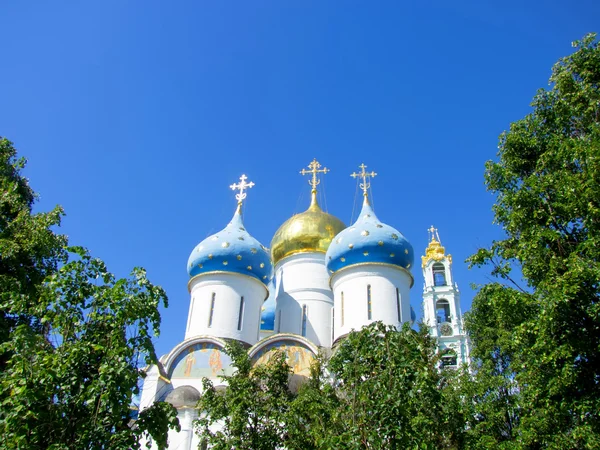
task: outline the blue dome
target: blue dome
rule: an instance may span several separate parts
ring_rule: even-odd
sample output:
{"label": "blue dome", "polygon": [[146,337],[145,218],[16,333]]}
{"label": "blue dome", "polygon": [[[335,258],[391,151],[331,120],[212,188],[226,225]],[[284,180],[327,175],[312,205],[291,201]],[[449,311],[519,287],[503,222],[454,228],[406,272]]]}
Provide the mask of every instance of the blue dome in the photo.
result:
{"label": "blue dome", "polygon": [[190,278],[208,272],[228,272],[242,274],[256,278],[267,285],[272,276],[272,265],[268,249],[262,245],[245,230],[239,207],[231,221],[223,230],[205,239],[196,246],[190,255],[187,267]]}
{"label": "blue dome", "polygon": [[404,236],[394,228],[380,222],[366,198],[359,217],[353,225],[340,232],[332,241],[326,254],[327,269],[332,273],[349,266],[366,263],[382,263],[394,265],[407,269],[412,267],[414,260],[414,252],[412,246]]}

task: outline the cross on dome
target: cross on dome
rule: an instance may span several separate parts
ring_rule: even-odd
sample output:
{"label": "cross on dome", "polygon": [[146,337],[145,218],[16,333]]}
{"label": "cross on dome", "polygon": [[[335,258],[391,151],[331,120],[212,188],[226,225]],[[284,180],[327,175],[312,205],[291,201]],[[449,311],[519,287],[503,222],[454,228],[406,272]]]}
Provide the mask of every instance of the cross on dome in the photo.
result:
{"label": "cross on dome", "polygon": [[448,254],[447,256],[445,253],[445,248],[441,244],[441,243],[438,231],[433,225],[427,229],[429,236],[429,243],[425,251],[425,255],[422,258],[422,267],[424,268],[430,260],[439,261],[445,258],[451,263],[452,261],[452,256]]}
{"label": "cross on dome", "polygon": [[308,180],[308,181],[312,188],[312,192],[316,192],[316,188],[319,183],[320,185],[320,181],[317,177],[317,174],[321,173],[324,174],[328,173],[331,170],[325,167],[321,169],[321,165],[315,158],[307,167],[311,170],[302,169],[299,174],[305,175],[312,174],[312,178]]}
{"label": "cross on dome", "polygon": [[246,198],[247,194],[245,190],[253,187],[256,184],[253,182],[246,183],[247,178],[245,174],[240,175],[240,183],[230,185],[230,188],[235,191],[236,190],[240,190],[235,196],[238,202],[238,206],[241,206],[244,199]]}
{"label": "cross on dome", "polygon": [[349,175],[356,179],[358,177],[362,179],[362,181],[360,184],[360,187],[363,191],[364,198],[368,196],[368,190],[370,186],[369,178],[372,178],[378,175],[375,171],[367,172],[365,170],[367,166],[363,162],[359,167],[362,171],[359,173],[354,172]]}
{"label": "cross on dome", "polygon": [[430,240],[430,241],[434,241],[441,242],[440,238],[439,237],[438,229],[434,228],[433,225],[428,229]]}

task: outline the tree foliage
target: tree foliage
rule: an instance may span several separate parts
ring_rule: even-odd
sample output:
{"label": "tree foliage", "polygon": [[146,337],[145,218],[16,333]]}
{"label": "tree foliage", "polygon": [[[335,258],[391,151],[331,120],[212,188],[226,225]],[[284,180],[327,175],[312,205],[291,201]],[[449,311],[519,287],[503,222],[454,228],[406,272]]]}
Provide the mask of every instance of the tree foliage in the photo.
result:
{"label": "tree foliage", "polygon": [[158,404],[142,413],[138,422],[132,422],[131,397],[138,392],[139,364],[157,362],[151,337],[158,332],[160,321],[158,305],[167,301],[165,291],[149,282],[143,269],[136,268],[129,279],[116,279],[99,259],[91,257],[83,248],[65,248],[66,238],[53,232],[52,227],[59,225],[63,210],[57,207],[49,213],[31,213],[36,196],[21,173],[25,160],[16,158],[16,151],[9,141],[2,139],[0,143],[0,182],[2,189],[0,208],[0,314],[1,323],[0,358],[2,366],[0,373],[0,448],[13,449],[126,449],[139,447],[139,436],[149,432],[156,441],[164,443],[168,427],[177,427],[176,412],[169,404]]}
{"label": "tree foliage", "polygon": [[[31,304],[38,296],[42,281],[49,275],[55,272],[59,264],[65,260],[66,237],[53,233],[52,227],[59,225],[64,213],[60,207],[56,207],[50,212],[33,214],[32,209],[37,196],[29,185],[28,180],[20,173],[27,161],[23,158],[18,158],[16,150],[9,140],[0,137],[0,344],[6,341],[14,327],[23,322],[39,330],[41,326],[40,322],[35,322],[26,313]],[[6,355],[0,355],[0,372],[4,367]]]}
{"label": "tree foliage", "polygon": [[283,353],[277,352],[267,363],[253,367],[246,350],[238,343],[234,341],[227,345],[225,350],[231,357],[236,371],[233,375],[220,377],[228,388],[219,390],[210,379],[203,379],[204,392],[198,406],[202,416],[197,420],[197,427],[204,440],[215,450],[243,449],[262,450],[270,450],[280,447],[286,440],[286,415],[293,397],[288,388],[288,378],[290,374],[290,368]]}
{"label": "tree foliage", "polygon": [[[512,284],[493,283],[480,290],[466,321],[474,344],[474,353],[481,365],[478,371],[478,393],[481,404],[479,422],[472,430],[476,440],[500,445],[507,440],[511,445],[532,448],[596,448],[600,447],[600,185],[600,48],[593,34],[574,44],[576,51],[555,64],[550,80],[551,88],[539,90],[532,103],[533,112],[511,125],[509,131],[501,135],[497,162],[488,162],[486,166],[486,185],[498,197],[494,209],[496,222],[503,227],[506,237],[471,257],[472,264],[492,264],[494,275]],[[512,281],[511,268],[519,266],[527,286],[521,287]]]}
{"label": "tree foliage", "polygon": [[282,353],[271,358],[268,364],[253,367],[244,349],[234,345],[228,348],[237,371],[234,375],[221,377],[228,386],[225,390],[217,390],[210,380],[204,380],[206,390],[198,406],[200,411],[199,432],[216,449],[242,448],[255,449],[266,448],[310,449],[429,448],[460,448],[464,427],[460,397],[449,381],[455,374],[439,370],[439,356],[436,352],[436,344],[425,329],[416,332],[407,326],[400,331],[376,322],[359,331],[350,333],[329,358],[319,356],[312,368],[312,375],[300,388],[297,394],[288,390],[289,368]]}
{"label": "tree foliage", "polygon": [[[463,421],[460,408],[448,407],[456,400],[447,379],[455,375],[441,370],[436,341],[429,336],[426,326],[416,333],[407,323],[402,330],[376,322],[359,331],[350,333],[339,345],[326,365],[325,376],[321,375],[319,385],[310,385],[301,393],[299,405],[307,404],[303,396],[311,397],[314,402],[301,422],[309,424],[304,432],[313,438],[314,448],[364,449],[395,448],[426,448],[437,449],[458,447],[462,441]],[[330,410],[323,410],[320,398],[325,398]]]}

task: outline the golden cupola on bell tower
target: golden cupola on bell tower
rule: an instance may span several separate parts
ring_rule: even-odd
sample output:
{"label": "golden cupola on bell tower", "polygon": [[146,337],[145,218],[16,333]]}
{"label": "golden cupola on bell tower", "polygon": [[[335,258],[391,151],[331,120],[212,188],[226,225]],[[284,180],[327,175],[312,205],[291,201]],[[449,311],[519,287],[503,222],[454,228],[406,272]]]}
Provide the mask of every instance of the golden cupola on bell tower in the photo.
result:
{"label": "golden cupola on bell tower", "polygon": [[311,186],[311,203],[307,210],[290,218],[279,227],[271,242],[271,252],[274,265],[285,258],[298,253],[316,252],[325,254],[333,238],[346,227],[343,222],[334,216],[323,211],[317,202],[317,186],[320,182],[317,177],[318,173],[326,174],[330,169],[324,168],[314,159],[309,165],[309,170],[303,169],[300,173],[304,175],[312,175],[308,182]]}
{"label": "golden cupola on bell tower", "polygon": [[452,256],[446,253],[439,236],[438,230],[432,226],[428,229],[429,235],[429,242],[422,259],[423,277],[425,281],[423,293],[423,322],[429,327],[431,335],[437,339],[440,353],[442,357],[442,365],[450,367],[456,367],[469,361],[470,345],[464,328],[460,302],[460,294],[457,284],[453,281],[452,264]]}
{"label": "golden cupola on bell tower", "polygon": [[430,236],[430,241],[425,251],[425,255],[422,256],[422,266],[424,269],[428,262],[432,260],[436,261],[440,261],[444,259],[447,259],[449,263],[452,263],[452,256],[448,254],[447,256],[445,253],[445,248],[441,244],[439,237],[438,231],[433,226],[428,229]]}

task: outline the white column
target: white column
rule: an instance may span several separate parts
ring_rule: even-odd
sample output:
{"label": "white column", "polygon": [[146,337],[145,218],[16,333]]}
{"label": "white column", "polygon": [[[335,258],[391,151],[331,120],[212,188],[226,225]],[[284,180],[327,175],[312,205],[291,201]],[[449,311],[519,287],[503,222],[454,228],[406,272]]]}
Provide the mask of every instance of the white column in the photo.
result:
{"label": "white column", "polygon": [[[325,266],[325,254],[316,253],[302,253],[291,256],[279,262],[275,269],[276,279],[276,296],[275,331],[303,335],[309,340],[319,346],[331,347],[331,317],[333,305],[333,294],[329,285],[329,275]],[[306,313],[306,324],[303,328],[303,317]]]}
{"label": "white column", "polygon": [[169,447],[184,450],[192,450],[192,444],[194,436],[194,428],[193,423],[196,417],[196,413],[194,409],[189,408],[185,408],[178,411],[178,417],[180,422],[181,430],[179,434],[179,440],[178,445],[173,445],[170,443]]}
{"label": "white column", "polygon": [[167,383],[160,375],[160,371],[158,366],[154,365],[148,368],[146,375],[144,379],[139,408],[140,412],[149,407],[163,394]]}

